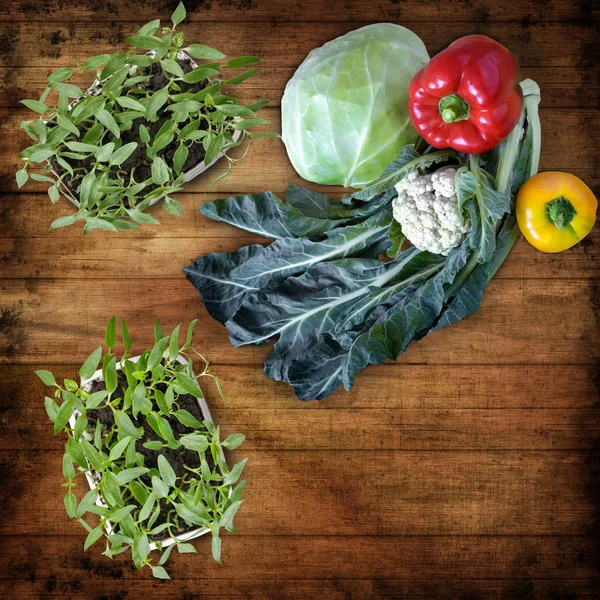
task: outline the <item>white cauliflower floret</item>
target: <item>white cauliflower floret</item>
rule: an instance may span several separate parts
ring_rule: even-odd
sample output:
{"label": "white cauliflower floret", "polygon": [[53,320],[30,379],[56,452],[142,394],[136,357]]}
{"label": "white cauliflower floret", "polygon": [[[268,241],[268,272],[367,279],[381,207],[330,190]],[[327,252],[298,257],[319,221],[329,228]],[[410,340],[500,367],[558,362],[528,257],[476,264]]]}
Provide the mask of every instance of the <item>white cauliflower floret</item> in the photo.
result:
{"label": "white cauliflower floret", "polygon": [[458,209],[458,200],[455,194],[454,185],[456,169],[449,167],[422,176],[416,171],[411,172],[396,185],[398,196],[393,202],[393,218],[400,223],[403,233],[410,242],[419,249],[437,254],[446,255],[461,242],[470,230],[470,224],[463,219]]}

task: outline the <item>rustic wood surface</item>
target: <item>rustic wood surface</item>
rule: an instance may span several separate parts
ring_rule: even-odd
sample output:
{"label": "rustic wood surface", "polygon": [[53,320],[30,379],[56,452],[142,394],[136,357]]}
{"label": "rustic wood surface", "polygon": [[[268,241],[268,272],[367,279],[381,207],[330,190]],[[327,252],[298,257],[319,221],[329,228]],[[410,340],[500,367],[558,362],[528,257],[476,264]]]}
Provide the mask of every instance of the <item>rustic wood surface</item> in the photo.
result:
{"label": "rustic wood surface", "polygon": [[[521,240],[487,290],[480,312],[415,344],[395,363],[366,369],[350,393],[340,392],[325,402],[301,404],[286,386],[267,379],[260,368],[269,348],[231,348],[224,329],[210,318],[180,269],[203,253],[229,250],[260,240],[204,218],[197,209],[205,202],[226,194],[271,190],[282,195],[288,181],[298,181],[279,140],[262,140],[235,173],[205,195],[208,176],[193,181],[179,197],[185,213],[181,219],[155,211],[163,225],[117,235],[95,231],[84,240],[76,227],[48,233],[48,224],[71,209],[65,199],[52,206],[39,183],[18,191],[14,179],[18,151],[28,143],[17,125],[29,112],[17,101],[39,95],[49,71],[94,54],[113,51],[145,20],[168,18],[177,0],[152,0],[142,3],[120,0],[14,0],[0,5],[0,370],[0,590],[4,599],[50,598],[112,600],[266,598],[298,599],[431,598],[600,598],[600,307],[599,226],[582,244],[560,255],[542,255]],[[209,404],[225,432],[244,431],[248,440],[234,458],[248,456],[246,501],[237,519],[238,534],[224,538],[222,568],[211,560],[208,539],[197,540],[198,555],[172,555],[170,583],[139,573],[121,556],[111,562],[95,547],[83,553],[84,531],[64,515],[61,482],[61,441],[54,438],[43,408],[44,387],[33,374],[35,368],[52,368],[59,377],[76,375],[78,365],[99,342],[109,316],[126,317],[139,348],[149,344],[157,317],[168,327],[198,317],[197,337],[223,381],[230,402],[226,407],[210,391]],[[523,75],[537,80],[542,88],[543,170],[560,169],[578,174],[600,195],[600,31],[598,3],[587,0],[510,1],[325,0],[297,3],[286,0],[189,0],[186,34],[229,53],[261,55],[263,70],[239,90],[243,100],[270,98],[267,115],[279,127],[279,102],[286,82],[310,49],[368,22],[390,21],[406,25],[422,37],[432,55],[463,34],[487,33],[510,47],[519,58]]]}

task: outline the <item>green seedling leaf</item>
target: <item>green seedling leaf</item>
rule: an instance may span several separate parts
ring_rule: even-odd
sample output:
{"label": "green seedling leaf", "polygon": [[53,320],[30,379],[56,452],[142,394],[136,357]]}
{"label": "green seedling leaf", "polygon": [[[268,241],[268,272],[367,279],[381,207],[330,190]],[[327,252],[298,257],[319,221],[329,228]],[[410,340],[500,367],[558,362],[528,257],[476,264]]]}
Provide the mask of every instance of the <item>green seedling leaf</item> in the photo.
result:
{"label": "green seedling leaf", "polygon": [[73,142],[69,141],[64,143],[68,148],[76,152],[85,153],[83,154],[95,153],[98,149],[98,145],[82,142]]}
{"label": "green seedling leaf", "polygon": [[109,352],[112,350],[116,344],[116,318],[114,315],[109,321],[106,328],[105,333],[105,343]]}
{"label": "green seedling leaf", "polygon": [[87,470],[89,468],[88,464],[86,460],[86,456],[82,445],[80,441],[78,441],[71,437],[70,436],[66,445],[66,450],[80,467]]}
{"label": "green seedling leaf", "polygon": [[156,343],[151,352],[148,358],[147,366],[147,370],[153,370],[161,362],[163,354],[169,341],[169,337],[164,336]]}
{"label": "green seedling leaf", "polygon": [[104,109],[102,109],[95,113],[96,118],[116,137],[120,139],[120,130],[118,125],[111,113]]}
{"label": "green seedling leaf", "polygon": [[[271,124],[269,120],[262,119],[256,118],[258,119],[248,119],[234,123],[233,126],[234,129],[244,131],[254,127]],[[272,131],[268,133],[273,133]]]}
{"label": "green seedling leaf", "polygon": [[102,390],[89,395],[85,402],[86,408],[91,409],[97,408],[108,396],[108,392],[106,390]]}
{"label": "green seedling leaf", "polygon": [[[188,83],[196,83],[219,74],[220,70],[215,68],[205,67],[201,66],[187,73],[183,76],[183,80]],[[172,110],[174,110],[179,106],[175,105]]]}
{"label": "green seedling leaf", "polygon": [[170,446],[176,447],[180,444],[175,440],[173,432],[169,423],[167,420],[159,416],[157,419],[159,430],[160,435],[168,442]]}
{"label": "green seedling leaf", "polygon": [[54,419],[54,433],[58,434],[68,422],[73,412],[75,400],[75,395],[65,392],[69,394],[66,400],[62,404],[59,408]]}
{"label": "green seedling leaf", "polygon": [[125,42],[131,45],[142,49],[149,50],[163,51],[168,48],[167,44],[160,38],[156,37],[153,35],[137,35],[126,38]]}
{"label": "green seedling leaf", "polygon": [[55,154],[55,150],[53,146],[49,144],[40,144],[38,145],[29,147],[24,150],[19,154],[19,158],[30,161],[30,162],[39,163],[44,161]]}
{"label": "green seedling leaf", "polygon": [[242,56],[232,59],[225,64],[225,68],[232,69],[237,69],[245,67],[259,62],[261,60],[255,56]]}
{"label": "green seedling leaf", "polygon": [[169,99],[169,92],[167,88],[163,88],[152,95],[150,99],[146,105],[146,119],[150,121],[156,117],[158,110],[160,110]]}
{"label": "green seedling leaf", "polygon": [[183,50],[193,58],[208,60],[219,60],[226,57],[224,54],[214,49],[204,45],[200,44],[192,44]]}
{"label": "green seedling leaf", "polygon": [[207,437],[202,435],[196,434],[188,434],[180,437],[180,441],[183,446],[192,450],[199,452],[203,452],[207,450],[209,446],[209,442]]}
{"label": "green seedling leaf", "polygon": [[170,577],[165,569],[161,566],[152,566],[151,564],[152,573],[155,578],[160,579],[170,579]]}
{"label": "green seedling leaf", "polygon": [[186,18],[186,10],[184,5],[181,1],[175,10],[172,15],[171,18],[174,28]]}
{"label": "green seedling leaf", "polygon": [[72,491],[69,490],[65,496],[64,503],[67,514],[70,518],[75,518],[76,516],[77,501],[75,496]]}
{"label": "green seedling leaf", "polygon": [[177,383],[188,393],[192,395],[197,398],[204,398],[203,394],[195,380],[185,373],[179,372],[176,375]]}
{"label": "green seedling leaf", "polygon": [[173,330],[169,340],[169,358],[171,361],[175,361],[179,354],[179,334],[181,325],[177,325]]}
{"label": "green seedling leaf", "polygon": [[214,559],[217,563],[221,564],[221,539],[217,536],[213,535],[212,542],[212,554]]}
{"label": "green seedling leaf", "polygon": [[28,181],[29,177],[26,167],[23,167],[23,168],[16,172],[16,178],[17,184],[19,189]]}
{"label": "green seedling leaf", "polygon": [[175,504],[176,511],[181,518],[183,519],[189,524],[202,526],[206,526],[207,520],[192,509],[182,505],[183,504]]}
{"label": "green seedling leaf", "polygon": [[240,507],[243,501],[236,501],[231,504],[227,509],[219,521],[219,525],[225,529],[229,530],[233,530],[233,519]]}
{"label": "green seedling leaf", "polygon": [[119,105],[125,108],[133,110],[138,112],[145,113],[147,108],[142,104],[132,98],[127,96],[117,97],[116,101]]}
{"label": "green seedling leaf", "polygon": [[101,54],[103,55],[98,55],[90,58],[85,61],[84,66],[86,69],[93,70],[107,63],[111,56],[107,54]]}
{"label": "green seedling leaf", "polygon": [[57,82],[49,83],[49,87],[70,98],[79,98],[83,96],[83,93],[81,89],[75,85]]}
{"label": "green seedling leaf", "polygon": [[139,481],[132,480],[128,486],[132,493],[135,499],[139,502],[141,506],[145,503],[150,493]]}
{"label": "green seedling leaf", "polygon": [[186,340],[185,344],[185,348],[187,348],[191,347],[193,335],[193,331],[195,326],[197,322],[197,319],[193,319],[190,323],[187,330]]}
{"label": "green seedling leaf", "polygon": [[222,104],[216,106],[217,110],[223,114],[227,116],[234,117],[247,117],[252,118],[256,116],[254,112],[247,107],[236,104]]}
{"label": "green seedling leaf", "polygon": [[174,487],[177,477],[175,472],[168,461],[164,455],[159,455],[158,460],[158,466],[161,479],[170,487]]}
{"label": "green seedling leaf", "polygon": [[130,436],[135,439],[139,439],[142,435],[140,433],[133,423],[129,416],[123,411],[115,411],[114,415],[115,421],[120,431],[125,436]]}
{"label": "green seedling leaf", "polygon": [[174,159],[173,166],[176,174],[180,174],[187,160],[189,152],[185,144],[182,142],[179,146],[174,155]]}
{"label": "green seedling leaf", "polygon": [[55,180],[53,178],[49,177],[36,173],[31,173],[30,178],[36,181],[45,182],[49,182],[53,184],[55,184]]}
{"label": "green seedling leaf", "polygon": [[69,79],[72,75],[74,71],[70,68],[66,67],[62,67],[49,75],[47,79],[49,83],[60,82]]}
{"label": "green seedling leaf", "polygon": [[145,385],[143,381],[139,381],[133,392],[132,399],[132,413],[135,419],[143,407],[146,396],[146,389]]}
{"label": "green seedling leaf", "polygon": [[102,479],[101,485],[104,497],[111,506],[122,506],[123,504],[119,482],[115,474],[110,471],[106,471]]}
{"label": "green seedling leaf", "polygon": [[238,434],[231,434],[227,439],[222,442],[222,446],[230,450],[234,450],[240,446],[245,440],[245,435],[237,433]]}
{"label": "green seedling leaf", "polygon": [[81,381],[83,382],[90,379],[94,374],[97,369],[99,364],[102,357],[102,347],[100,346],[90,354],[81,367],[79,373]]}
{"label": "green seedling leaf", "polygon": [[124,319],[122,319],[121,324],[121,333],[124,346],[124,352],[128,353],[132,346],[132,342],[126,323]]}
{"label": "green seedling leaf", "polygon": [[143,25],[137,32],[138,35],[154,35],[160,27],[160,20],[156,19]]}
{"label": "green seedling leaf", "polygon": [[157,185],[162,185],[166,183],[169,179],[169,171],[167,166],[164,160],[160,157],[156,157],[152,163],[152,181]]}
{"label": "green seedling leaf", "polygon": [[184,73],[181,67],[175,60],[171,59],[163,59],[160,63],[163,70],[178,77],[183,77]]}
{"label": "green seedling leaf", "polygon": [[98,497],[98,490],[94,489],[89,491],[85,494],[78,507],[76,515],[78,518],[83,516],[84,514],[88,512],[90,508],[94,505]]}
{"label": "green seedling leaf", "polygon": [[232,485],[236,483],[240,476],[247,462],[247,459],[243,459],[243,460],[236,464],[232,470],[225,477],[223,481],[223,485]]}
{"label": "green seedling leaf", "polygon": [[79,440],[86,430],[88,426],[88,422],[87,418],[85,414],[80,414],[75,421],[75,425],[73,429],[73,435],[76,440]]}
{"label": "green seedling leaf", "polygon": [[44,370],[38,370],[34,372],[42,381],[45,385],[50,386],[58,386],[53,375],[50,371]]}
{"label": "green seedling leaf", "polygon": [[128,159],[138,146],[137,142],[131,142],[121,147],[113,153],[110,159],[110,165],[120,165]]}
{"label": "green seedling leaf", "polygon": [[162,565],[166,563],[172,551],[177,544],[171,544],[173,545],[167,547],[164,551],[160,559],[158,565]]}
{"label": "green seedling leaf", "polygon": [[58,125],[62,127],[72,133],[77,137],[81,134],[79,130],[74,123],[65,116],[61,114],[57,114],[57,121]]}
{"label": "green seedling leaf", "polygon": [[160,450],[164,447],[163,443],[157,440],[153,440],[155,441],[149,441],[144,443],[143,446],[148,449],[153,450]]}
{"label": "green seedling leaf", "polygon": [[181,544],[177,544],[177,546],[178,552],[182,554],[187,553],[195,553],[197,552],[195,548],[192,544],[186,543],[179,543]]}
{"label": "green seedling leaf", "polygon": [[66,215],[68,216],[61,217],[52,222],[49,228],[49,231],[59,228],[71,225],[76,222],[76,218],[72,215]]}
{"label": "green seedling leaf", "polygon": [[43,102],[36,100],[21,100],[20,103],[24,105],[31,110],[39,114],[45,114],[49,109]]}
{"label": "green seedling leaf", "polygon": [[149,472],[149,469],[144,467],[133,467],[120,472],[117,476],[117,479],[120,485],[124,485],[144,475]]}
{"label": "green seedling leaf", "polygon": [[257,73],[261,69],[257,68],[253,68],[243,72],[240,74],[230,79],[228,83],[232,85],[237,85],[245,81]]}
{"label": "green seedling leaf", "polygon": [[46,396],[45,399],[45,406],[46,412],[51,421],[54,422],[56,415],[58,411],[58,406],[55,401],[51,398]]}
{"label": "green seedling leaf", "polygon": [[168,496],[169,490],[168,486],[157,476],[152,476],[152,487],[155,493],[158,498],[165,498]]}
{"label": "green seedling leaf", "polygon": [[99,525],[90,532],[86,538],[84,545],[84,551],[85,551],[103,536],[103,529],[101,525]]}
{"label": "green seedling leaf", "polygon": [[135,505],[128,505],[117,510],[110,515],[109,520],[113,523],[118,523],[130,515],[131,512],[135,509]]}
{"label": "green seedling leaf", "polygon": [[138,520],[141,522],[145,521],[148,518],[154,507],[157,497],[155,492],[149,493],[149,495],[143,505],[138,517]]}
{"label": "green seedling leaf", "polygon": [[62,466],[63,476],[68,480],[72,480],[75,476],[75,471],[73,465],[73,461],[71,457],[68,452],[63,455],[63,459]]}
{"label": "green seedling leaf", "polygon": [[164,400],[166,404],[169,409],[170,410],[174,402],[174,392],[173,387],[169,386],[166,391],[164,396]]}
{"label": "green seedling leaf", "polygon": [[55,185],[52,186],[48,188],[48,194],[53,204],[55,204],[58,200],[60,198],[60,194],[55,183]]}
{"label": "green seedling leaf", "polygon": [[248,106],[246,107],[255,112],[257,112],[263,108],[268,105],[269,101],[265,99],[261,100],[247,105]]}
{"label": "green seedling leaf", "polygon": [[156,218],[151,215],[143,213],[139,211],[131,210],[127,210],[127,214],[133,221],[141,223],[152,224],[159,224],[159,222]]}
{"label": "green seedling leaf", "polygon": [[67,378],[65,378],[63,384],[66,389],[71,392],[77,392],[79,388],[77,382],[71,379]]}
{"label": "green seedling leaf", "polygon": [[[111,461],[115,461],[120,458],[123,453],[127,447],[129,443],[133,438],[130,436],[126,436],[113,446],[110,451],[109,458]],[[123,481],[119,483],[124,483]]]}
{"label": "green seedling leaf", "polygon": [[185,425],[194,429],[198,429],[202,427],[201,422],[196,419],[191,413],[186,410],[180,409],[175,412],[174,414],[179,422]]}
{"label": "green seedling leaf", "polygon": [[163,201],[163,207],[167,212],[176,216],[182,216],[182,207],[180,203],[172,198],[166,196]]}

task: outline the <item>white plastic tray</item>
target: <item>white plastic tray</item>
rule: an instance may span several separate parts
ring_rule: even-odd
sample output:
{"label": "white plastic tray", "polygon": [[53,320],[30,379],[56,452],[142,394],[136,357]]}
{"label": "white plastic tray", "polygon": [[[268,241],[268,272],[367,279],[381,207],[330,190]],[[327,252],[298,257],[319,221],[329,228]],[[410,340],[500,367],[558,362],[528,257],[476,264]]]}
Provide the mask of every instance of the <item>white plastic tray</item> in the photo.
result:
{"label": "white plastic tray", "polygon": [[[186,532],[178,536],[178,540],[185,541],[191,540],[199,537],[211,531],[206,528],[197,528]],[[95,372],[91,378],[82,382],[82,388],[90,392],[92,382],[103,380],[102,371],[101,369]],[[196,398],[204,420],[213,421],[207,404],[204,398]],[[89,471],[85,473],[89,485],[92,490],[97,488],[101,479],[99,473],[94,477],[94,471]],[[174,544],[175,540],[171,537],[165,537],[159,541],[163,548]],[[75,410],[70,419],[69,423],[72,429],[75,427],[75,422],[80,413]],[[95,504],[103,507],[107,507],[100,494]],[[106,521],[105,528],[108,534],[111,534],[113,528],[110,522]],[[188,362],[184,357],[180,355],[177,360],[182,364],[187,364]],[[133,362],[138,362],[140,355],[127,359]],[[157,546],[155,542],[150,542],[150,546],[152,550],[156,550]],[[121,363],[117,363],[117,371],[122,370]],[[221,458],[225,460],[223,453],[221,451]],[[197,378],[195,377],[196,383],[200,386]],[[89,461],[87,465],[91,468]]]}

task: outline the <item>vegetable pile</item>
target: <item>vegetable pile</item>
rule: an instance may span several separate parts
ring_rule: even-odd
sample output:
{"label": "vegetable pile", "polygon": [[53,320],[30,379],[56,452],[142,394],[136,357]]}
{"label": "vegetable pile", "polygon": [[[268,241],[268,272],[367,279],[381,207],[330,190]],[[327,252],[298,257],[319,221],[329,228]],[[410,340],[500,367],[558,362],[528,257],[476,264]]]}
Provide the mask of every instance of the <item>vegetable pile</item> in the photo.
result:
{"label": "vegetable pile", "polygon": [[[412,341],[463,319],[478,309],[486,286],[510,252],[519,232],[514,213],[515,195],[523,183],[538,171],[541,137],[538,110],[540,91],[536,83],[528,79],[520,83],[524,99],[520,120],[507,138],[487,155],[461,153],[451,149],[406,146],[377,179],[358,192],[345,196],[341,202],[290,183],[284,202],[271,193],[231,197],[206,204],[201,211],[207,216],[276,240],[266,247],[256,244],[231,253],[215,253],[202,257],[183,271],[199,292],[209,313],[227,327],[232,345],[262,344],[279,337],[265,365],[265,373],[274,380],[287,381],[301,400],[326,398],[340,386],[351,389],[355,377],[365,366],[395,359]],[[455,169],[454,189],[460,215],[469,221],[469,234],[445,256],[405,245],[401,228],[392,216],[392,203],[397,195],[395,186],[412,172],[422,176],[434,170],[451,166]]]}

